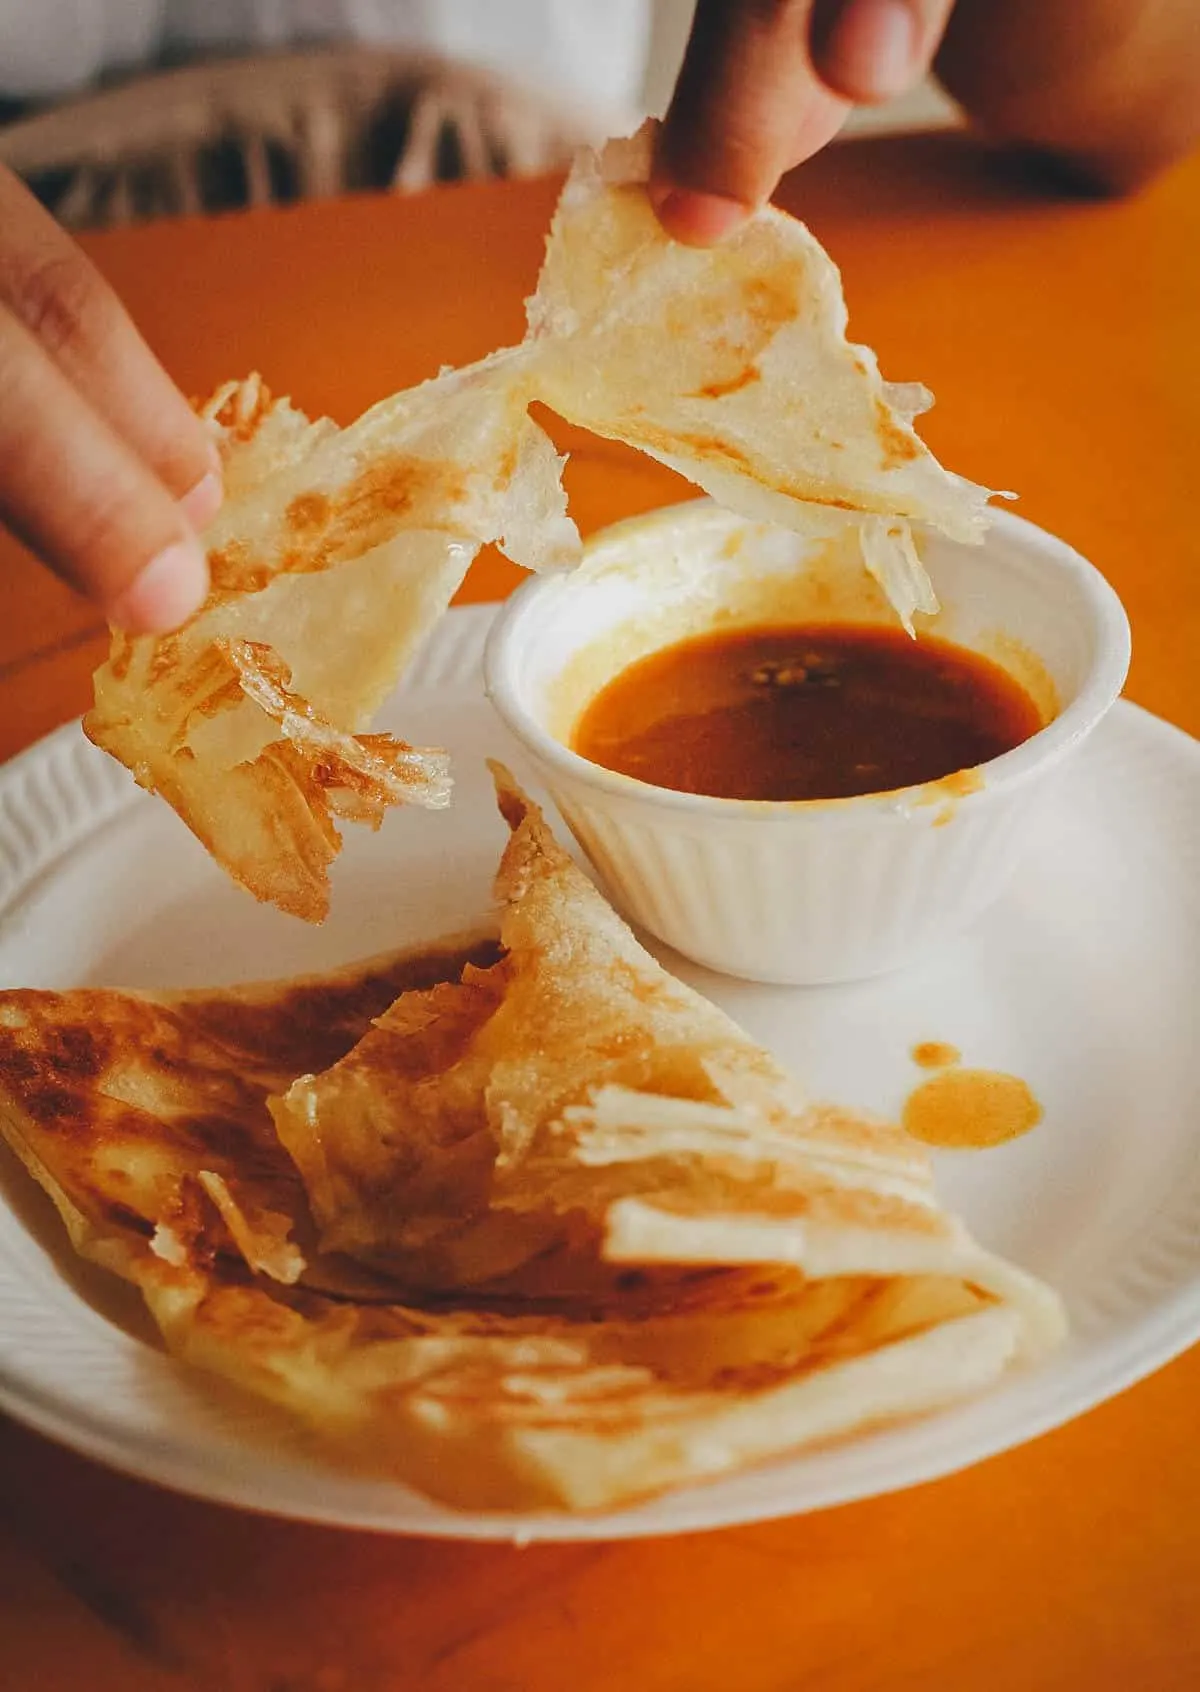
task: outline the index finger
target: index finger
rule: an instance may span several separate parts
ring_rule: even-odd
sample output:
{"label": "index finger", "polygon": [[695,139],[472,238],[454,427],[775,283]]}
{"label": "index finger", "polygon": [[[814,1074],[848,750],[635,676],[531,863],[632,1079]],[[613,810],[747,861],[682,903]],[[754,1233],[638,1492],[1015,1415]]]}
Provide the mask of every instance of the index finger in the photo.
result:
{"label": "index finger", "polygon": [[201,526],[214,514],[220,499],[219,458],[208,434],[135,327],[113,290],[72,240],[12,174],[0,166],[0,308],[6,305],[93,408],[135,452],[176,499],[186,499],[189,517]]}

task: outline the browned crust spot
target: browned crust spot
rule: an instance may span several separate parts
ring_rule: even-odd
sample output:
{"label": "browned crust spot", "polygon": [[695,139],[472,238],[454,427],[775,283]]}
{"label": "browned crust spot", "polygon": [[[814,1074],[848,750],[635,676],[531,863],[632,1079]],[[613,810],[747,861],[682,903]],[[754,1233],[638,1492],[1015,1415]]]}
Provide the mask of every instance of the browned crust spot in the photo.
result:
{"label": "browned crust spot", "polygon": [[197,405],[193,400],[194,409],[206,415],[234,441],[244,443],[252,439],[275,406],[275,400],[268,386],[259,379],[253,378],[234,387],[215,412],[209,411],[212,400]]}
{"label": "browned crust spot", "polygon": [[445,527],[445,515],[466,497],[466,481],[459,467],[398,452],[375,458],[353,481],[333,495],[313,491],[297,496],[287,507],[283,518],[288,541],[277,563],[252,557],[244,545],[235,542],[208,554],[214,589],[222,593],[250,593],[262,590],[276,575],[320,572],[335,565],[350,562],[390,540],[399,526]]}
{"label": "browned crust spot", "polygon": [[697,398],[718,399],[740,391],[762,379],[762,372],[756,364],[750,363],[741,372],[725,381],[715,381],[705,385],[686,397]]}
{"label": "browned crust spot", "polygon": [[883,452],[882,464],[884,469],[896,468],[919,457],[922,450],[920,442],[910,430],[901,426],[888,406],[882,399],[876,396],[874,402],[877,435]]}

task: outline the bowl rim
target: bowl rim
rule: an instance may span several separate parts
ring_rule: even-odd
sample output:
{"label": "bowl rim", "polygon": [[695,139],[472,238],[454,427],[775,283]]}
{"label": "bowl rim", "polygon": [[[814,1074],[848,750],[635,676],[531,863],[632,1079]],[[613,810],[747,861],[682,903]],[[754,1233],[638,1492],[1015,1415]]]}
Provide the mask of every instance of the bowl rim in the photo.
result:
{"label": "bowl rim", "polygon": [[[846,822],[949,803],[957,805],[1013,789],[1058,763],[1093,730],[1121,694],[1131,659],[1131,633],[1127,613],[1117,593],[1097,567],[1058,536],[1015,514],[998,508],[990,513],[990,528],[1041,565],[1070,575],[1091,615],[1093,656],[1080,688],[1064,710],[1017,747],[971,768],[982,776],[978,788],[955,785],[961,771],[921,784],[834,799],[748,800],[684,792],[655,785],[591,762],[556,738],[523,703],[515,677],[517,644],[539,601],[571,590],[571,572],[534,576],[517,588],[501,607],[489,631],[484,653],[484,684],[487,697],[505,725],[534,757],[568,779],[619,799],[728,822],[782,824],[835,818]],[[620,520],[596,531],[585,541],[584,560],[619,543],[624,536],[657,527],[673,527],[720,511],[733,522],[748,521],[703,496]]]}

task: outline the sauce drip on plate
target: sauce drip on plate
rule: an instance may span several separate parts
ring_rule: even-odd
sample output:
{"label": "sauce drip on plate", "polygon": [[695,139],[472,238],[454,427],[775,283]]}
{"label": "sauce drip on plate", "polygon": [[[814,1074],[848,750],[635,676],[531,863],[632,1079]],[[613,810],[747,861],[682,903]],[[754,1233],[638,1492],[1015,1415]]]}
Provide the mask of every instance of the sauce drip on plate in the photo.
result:
{"label": "sauce drip on plate", "polygon": [[1025,1081],[1013,1075],[978,1069],[948,1068],[919,1085],[908,1097],[901,1117],[906,1132],[924,1143],[947,1149],[980,1149],[1000,1145],[1029,1131],[1042,1120],[1043,1109]]}
{"label": "sauce drip on plate", "polygon": [[617,675],[587,706],[572,737],[573,750],[594,763],[664,788],[726,798],[783,801],[842,798],[939,780],[1012,749],[1043,726],[1039,709],[1018,683],[990,659],[924,634],[914,641],[899,629],[861,624],[816,624],[718,631],[677,643],[642,658]]}
{"label": "sauce drip on plate", "polygon": [[913,1060],[920,1068],[935,1069],[949,1067],[958,1063],[961,1057],[959,1049],[950,1044],[937,1041],[923,1041],[913,1047],[911,1054]]}

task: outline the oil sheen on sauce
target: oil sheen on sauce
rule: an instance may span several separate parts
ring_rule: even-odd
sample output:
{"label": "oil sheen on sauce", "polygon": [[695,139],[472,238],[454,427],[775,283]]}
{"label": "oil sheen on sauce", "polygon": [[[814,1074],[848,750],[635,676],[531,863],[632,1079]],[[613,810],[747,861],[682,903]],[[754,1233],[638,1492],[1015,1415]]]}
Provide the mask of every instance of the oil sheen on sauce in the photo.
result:
{"label": "oil sheen on sauce", "polygon": [[1008,751],[1038,731],[1044,719],[1031,698],[999,665],[951,643],[922,634],[915,642],[900,629],[864,624],[815,624],[716,631],[653,652],[620,672],[587,706],[572,735],[572,750],[597,764],[663,788],[725,798],[777,801],[836,799],[941,780]]}

